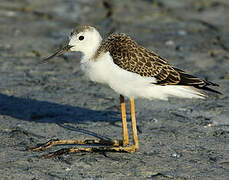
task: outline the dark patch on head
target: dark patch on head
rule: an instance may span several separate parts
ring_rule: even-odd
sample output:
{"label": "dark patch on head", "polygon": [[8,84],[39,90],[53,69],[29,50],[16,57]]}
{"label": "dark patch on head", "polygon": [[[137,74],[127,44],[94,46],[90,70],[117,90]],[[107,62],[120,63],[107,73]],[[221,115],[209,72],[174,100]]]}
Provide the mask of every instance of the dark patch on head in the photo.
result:
{"label": "dark patch on head", "polygon": [[81,32],[89,31],[93,31],[94,28],[90,26],[82,26],[75,28],[72,33],[74,35],[75,35]]}

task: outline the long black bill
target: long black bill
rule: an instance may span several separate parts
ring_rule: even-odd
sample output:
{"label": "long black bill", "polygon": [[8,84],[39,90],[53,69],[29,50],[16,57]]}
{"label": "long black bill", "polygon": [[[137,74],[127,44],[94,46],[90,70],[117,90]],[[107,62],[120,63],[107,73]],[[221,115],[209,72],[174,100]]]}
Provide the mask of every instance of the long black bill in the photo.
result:
{"label": "long black bill", "polygon": [[62,48],[58,50],[53,54],[43,59],[39,64],[47,63],[48,61],[49,60],[53,58],[61,55],[69,51],[70,51],[70,49],[74,46],[68,45],[67,45]]}

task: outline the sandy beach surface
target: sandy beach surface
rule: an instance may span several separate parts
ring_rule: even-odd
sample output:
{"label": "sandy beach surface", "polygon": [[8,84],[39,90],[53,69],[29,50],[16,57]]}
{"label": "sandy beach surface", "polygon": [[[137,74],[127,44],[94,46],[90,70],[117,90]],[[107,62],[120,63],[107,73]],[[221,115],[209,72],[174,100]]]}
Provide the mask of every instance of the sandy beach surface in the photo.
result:
{"label": "sandy beach surface", "polygon": [[[36,180],[79,179],[91,180],[116,179],[124,180],[135,179],[172,179],[187,180],[191,179],[212,180],[229,180],[229,174],[229,12],[229,0],[159,0],[127,1],[71,0],[66,1],[58,0],[39,1],[29,0],[1,0],[0,5],[0,140],[0,179]],[[122,134],[119,95],[108,87],[88,81],[81,71],[79,65],[80,53],[69,53],[54,59],[45,64],[38,65],[41,59],[67,43],[70,32],[78,25],[91,25],[97,27],[104,37],[113,32],[123,32],[129,35],[140,44],[156,52],[178,68],[183,69],[192,74],[216,83],[220,85],[217,89],[224,94],[220,96],[211,96],[205,100],[191,99],[193,100],[172,98],[167,101],[151,101],[140,99],[136,99],[136,114],[140,146],[139,151],[131,154],[110,152],[98,153],[82,153],[67,155],[54,159],[42,159],[37,156],[69,146],[56,146],[45,152],[30,152],[27,148],[47,141],[51,139],[90,139],[101,138],[122,139]],[[127,110],[129,119],[129,103],[127,99]],[[131,124],[128,120],[129,130]]]}

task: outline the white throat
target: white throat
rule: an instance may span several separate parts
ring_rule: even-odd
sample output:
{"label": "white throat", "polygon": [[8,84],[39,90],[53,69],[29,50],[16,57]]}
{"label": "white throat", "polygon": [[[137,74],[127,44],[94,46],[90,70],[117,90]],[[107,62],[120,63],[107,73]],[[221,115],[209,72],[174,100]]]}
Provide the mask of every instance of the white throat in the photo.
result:
{"label": "white throat", "polygon": [[80,51],[82,52],[82,59],[88,60],[92,60],[92,58],[93,58],[101,43],[102,39],[102,38],[98,41],[94,41],[93,43],[93,47],[87,46],[89,47],[85,47],[84,51]]}

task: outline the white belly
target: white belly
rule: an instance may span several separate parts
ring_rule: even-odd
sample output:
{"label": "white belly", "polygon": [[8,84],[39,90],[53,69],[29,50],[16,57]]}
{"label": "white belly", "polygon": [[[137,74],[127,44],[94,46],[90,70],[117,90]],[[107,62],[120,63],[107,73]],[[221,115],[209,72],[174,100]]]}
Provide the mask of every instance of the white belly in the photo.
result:
{"label": "white belly", "polygon": [[155,85],[156,79],[152,77],[143,77],[135,73],[124,70],[115,64],[114,65],[113,60],[109,53],[106,53],[96,60],[91,60],[81,59],[81,68],[89,78],[90,80],[101,83],[106,84],[112,88],[116,92],[130,98],[138,98],[157,99],[161,99],[166,100],[170,96],[174,96],[190,98],[194,97],[195,98],[199,98],[201,97],[194,92],[181,86],[177,87],[178,86],[161,86]]}

